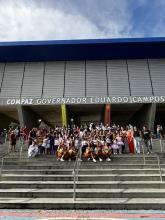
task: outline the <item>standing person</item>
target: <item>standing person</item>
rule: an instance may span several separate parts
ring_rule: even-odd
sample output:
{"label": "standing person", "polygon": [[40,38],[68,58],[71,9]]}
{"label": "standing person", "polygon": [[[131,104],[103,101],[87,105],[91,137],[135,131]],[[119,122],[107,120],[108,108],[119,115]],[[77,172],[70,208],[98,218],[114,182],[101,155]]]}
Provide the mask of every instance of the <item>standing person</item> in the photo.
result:
{"label": "standing person", "polygon": [[43,142],[42,145],[43,149],[43,153],[48,155],[49,153],[50,155],[50,142],[49,135],[45,135],[47,136],[43,138]]}
{"label": "standing person", "polygon": [[148,128],[147,126],[143,126],[142,136],[144,141],[144,143],[147,149],[147,154],[153,153],[152,152],[152,147],[151,136],[151,132]]}
{"label": "standing person", "polygon": [[124,145],[122,147],[122,153],[124,153],[128,150],[128,146],[127,133],[126,127],[121,127],[121,134],[123,141]]}
{"label": "standing person", "polygon": [[119,150],[119,146],[118,146],[116,138],[113,140],[112,146],[113,152],[113,154],[117,154],[118,150]]}
{"label": "standing person", "polygon": [[10,140],[11,152],[13,150],[15,153],[16,141],[16,136],[14,131],[11,131],[10,136]]}
{"label": "standing person", "polygon": [[31,142],[35,140],[37,135],[36,134],[36,129],[34,128],[30,131],[29,136],[29,146],[33,143]]}
{"label": "standing person", "polygon": [[124,143],[121,135],[119,134],[121,133],[118,133],[116,138],[118,147],[119,147],[118,153],[121,154],[122,154],[122,153],[123,149],[122,151]]}
{"label": "standing person", "polygon": [[130,125],[129,128],[127,132],[127,137],[129,149],[130,153],[134,154],[134,149],[133,136],[133,130],[132,132]]}
{"label": "standing person", "polygon": [[157,125],[157,137],[158,139],[162,139],[163,135],[162,136],[163,131],[162,133],[163,129],[161,125]]}
{"label": "standing person", "polygon": [[79,154],[78,156],[78,160],[81,161],[82,155],[82,141],[80,137],[77,137],[75,140],[75,144],[74,142],[75,148]]}
{"label": "standing person", "polygon": [[60,144],[59,138],[58,134],[55,134],[54,141],[53,153],[57,158],[57,150]]}
{"label": "standing person", "polygon": [[50,154],[53,154],[54,152],[54,133],[52,131],[49,136],[50,144]]}
{"label": "standing person", "polygon": [[25,125],[24,129],[23,127],[22,130],[24,141],[27,141],[28,140],[29,130]]}
{"label": "standing person", "polygon": [[15,130],[16,138],[18,141],[20,137],[20,127],[18,125]]}
{"label": "standing person", "polygon": [[141,137],[140,132],[137,128],[138,127],[134,126],[133,131],[133,138],[135,150],[137,154],[140,154]]}

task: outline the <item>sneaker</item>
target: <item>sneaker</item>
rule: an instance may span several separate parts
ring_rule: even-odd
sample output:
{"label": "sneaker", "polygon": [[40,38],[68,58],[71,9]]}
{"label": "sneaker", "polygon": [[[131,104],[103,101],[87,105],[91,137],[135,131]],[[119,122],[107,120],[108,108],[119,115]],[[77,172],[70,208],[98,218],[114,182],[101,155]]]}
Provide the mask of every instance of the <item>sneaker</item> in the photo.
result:
{"label": "sneaker", "polygon": [[99,161],[102,162],[102,159],[100,158],[99,157]]}
{"label": "sneaker", "polygon": [[111,159],[109,158],[107,158],[107,161],[111,161]]}
{"label": "sneaker", "polygon": [[60,161],[64,161],[63,157],[62,159],[61,157]]}
{"label": "sneaker", "polygon": [[79,158],[77,158],[79,159],[77,160],[81,162],[83,160]]}
{"label": "sneaker", "polygon": [[96,160],[94,158],[93,161],[94,162],[96,163]]}
{"label": "sneaker", "polygon": [[151,152],[147,152],[147,155],[151,154],[149,153]]}
{"label": "sneaker", "polygon": [[88,161],[92,160],[90,159],[92,158],[88,158]]}

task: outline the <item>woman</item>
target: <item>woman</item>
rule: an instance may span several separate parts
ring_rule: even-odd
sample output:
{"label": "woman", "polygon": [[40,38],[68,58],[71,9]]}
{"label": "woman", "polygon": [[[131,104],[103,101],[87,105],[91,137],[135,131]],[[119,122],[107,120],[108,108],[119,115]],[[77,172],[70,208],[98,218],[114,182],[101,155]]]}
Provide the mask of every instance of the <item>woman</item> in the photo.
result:
{"label": "woman", "polygon": [[10,141],[11,151],[13,150],[15,153],[16,141],[16,136],[14,131],[11,131],[10,137]]}
{"label": "woman", "polygon": [[36,140],[33,140],[31,145],[29,146],[28,151],[28,157],[35,157],[38,153],[38,146],[36,142]]}
{"label": "woman", "polygon": [[65,145],[61,144],[58,146],[57,153],[57,158],[58,156],[57,160],[64,161],[64,154],[65,156],[64,152],[65,154],[64,146]]}
{"label": "woman", "polygon": [[123,153],[122,152],[122,150],[124,143],[120,134],[121,133],[118,133],[116,138],[118,147],[119,147],[119,154]]}
{"label": "woman", "polygon": [[95,160],[96,155],[94,151],[94,146],[92,141],[90,141],[88,147],[86,148],[86,152],[84,153],[84,157],[85,157],[89,160],[91,160],[92,158],[93,162],[96,162],[96,158]]}
{"label": "woman", "polygon": [[141,139],[140,130],[139,132],[136,126],[134,126],[133,131],[133,139],[136,153],[139,154],[140,154],[140,145]]}
{"label": "woman", "polygon": [[43,139],[43,145],[42,143],[43,150],[44,155],[45,154],[49,154],[50,152],[50,144],[49,135],[45,135],[47,136]]}
{"label": "woman", "polygon": [[102,153],[103,157],[107,160],[105,161],[111,161],[110,157],[111,153],[111,149],[109,144],[108,146],[107,142],[103,147],[102,149]]}
{"label": "woman", "polygon": [[67,153],[69,161],[74,160],[76,156],[76,150],[74,146],[74,142],[73,142],[72,138],[68,138],[68,142],[66,143],[68,143],[67,148]]}
{"label": "woman", "polygon": [[100,162],[102,161],[102,148],[104,145],[104,141],[99,139],[98,141],[94,142],[93,141],[95,152],[95,153]]}
{"label": "woman", "polygon": [[54,140],[53,154],[56,156],[57,156],[57,151],[59,144],[60,146],[60,141],[58,136],[56,133]]}
{"label": "woman", "polygon": [[129,149],[129,152],[132,154],[134,154],[134,149],[133,136],[133,132],[130,126],[129,127],[129,128],[127,132],[127,137]]}

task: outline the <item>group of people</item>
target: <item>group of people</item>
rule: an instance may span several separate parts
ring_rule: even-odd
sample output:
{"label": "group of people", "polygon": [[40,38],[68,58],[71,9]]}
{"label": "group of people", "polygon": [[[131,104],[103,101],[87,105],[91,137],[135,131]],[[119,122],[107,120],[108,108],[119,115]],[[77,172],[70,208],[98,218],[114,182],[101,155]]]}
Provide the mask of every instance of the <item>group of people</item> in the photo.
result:
{"label": "group of people", "polygon": [[[143,126],[143,130],[139,130],[136,126],[124,126],[114,125],[110,127],[106,126],[102,124],[98,125],[91,123],[90,125],[86,125],[78,127],[75,126],[71,127],[57,127],[49,129],[47,128],[33,128],[31,131],[27,128],[16,128],[15,130],[11,129],[9,132],[11,147],[11,149],[15,150],[16,141],[21,136],[28,144],[28,157],[35,157],[36,155],[53,154],[57,159],[61,161],[69,160],[74,160],[79,152],[79,159],[86,158],[93,161],[93,162],[105,160],[110,161],[111,154],[121,154],[127,152],[133,154],[135,153],[140,154],[141,152],[141,144],[143,140],[147,150],[147,154],[152,153],[152,134],[147,126]],[[161,125],[157,131],[160,133]]]}

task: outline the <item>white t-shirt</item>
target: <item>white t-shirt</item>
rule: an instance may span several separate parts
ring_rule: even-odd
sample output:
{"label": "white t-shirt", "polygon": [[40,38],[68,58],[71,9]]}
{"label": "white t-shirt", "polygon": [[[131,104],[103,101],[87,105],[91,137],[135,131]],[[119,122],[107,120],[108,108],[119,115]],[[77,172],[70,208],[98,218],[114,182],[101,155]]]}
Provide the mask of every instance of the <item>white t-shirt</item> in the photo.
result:
{"label": "white t-shirt", "polygon": [[54,145],[57,146],[59,146],[60,142],[59,139],[55,139],[54,141]]}

